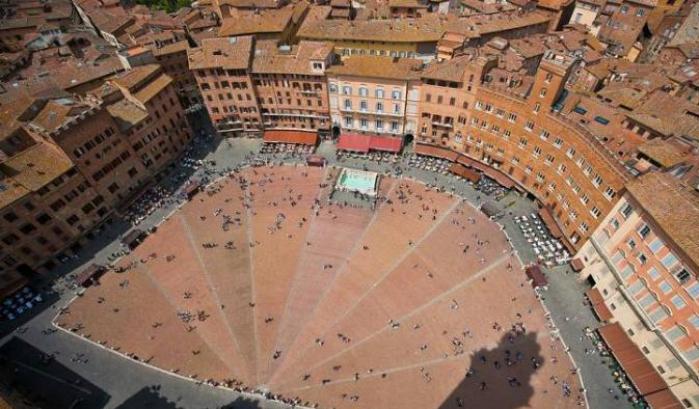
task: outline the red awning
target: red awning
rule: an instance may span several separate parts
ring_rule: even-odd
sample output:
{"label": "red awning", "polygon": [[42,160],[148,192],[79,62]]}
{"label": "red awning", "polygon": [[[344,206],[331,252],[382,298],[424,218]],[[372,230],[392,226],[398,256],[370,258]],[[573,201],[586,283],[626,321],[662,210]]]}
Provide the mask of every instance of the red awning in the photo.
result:
{"label": "red awning", "polygon": [[493,168],[486,164],[480,162],[476,160],[464,155],[460,155],[457,160],[458,163],[477,169],[481,171],[487,176],[492,179],[505,188],[509,189],[515,186],[515,183],[508,176]]}
{"label": "red awning", "polygon": [[455,162],[459,156],[459,154],[448,149],[431,145],[416,143],[414,151],[416,154],[434,157],[448,160],[452,162]]}
{"label": "red awning", "polygon": [[136,247],[146,236],[145,232],[139,229],[134,229],[125,234],[121,239],[121,243],[132,249]]}
{"label": "red awning", "polygon": [[353,133],[344,133],[340,135],[340,137],[337,146],[337,150],[342,150],[355,152],[366,153],[370,150],[372,135],[357,134]]}
{"label": "red awning", "polygon": [[645,399],[652,409],[681,409],[686,408],[678,400],[669,389],[666,389],[644,396]]}
{"label": "red awning", "polygon": [[463,165],[471,167],[481,171],[484,172],[488,169],[488,166],[483,164],[476,160],[464,155],[460,155],[457,159],[457,162]]}
{"label": "red awning", "polygon": [[544,223],[548,228],[551,234],[554,238],[559,239],[564,236],[562,231],[555,221],[551,212],[548,207],[542,207],[538,213]]}
{"label": "red awning", "polygon": [[75,280],[78,285],[82,285],[89,284],[90,280],[94,278],[98,278],[98,276],[102,274],[105,270],[103,266],[96,264],[92,264],[78,274]]}
{"label": "red awning", "polygon": [[497,170],[488,167],[485,171],[485,175],[489,177],[494,180],[504,188],[511,189],[515,185],[513,181],[509,177]]}
{"label": "red awning", "polygon": [[597,330],[638,391],[653,409],[678,409],[683,407],[677,398],[670,391],[667,385],[641,351],[629,337],[619,323],[614,323],[603,326]]}
{"label": "red awning", "polygon": [[318,155],[309,155],[306,159],[308,165],[311,166],[324,166],[326,161],[325,157]]}
{"label": "red awning", "polygon": [[570,261],[571,268],[576,272],[579,272],[583,270],[584,268],[584,264],[579,258],[575,258]]}
{"label": "red awning", "polygon": [[585,293],[590,301],[593,305],[595,304],[604,303],[604,300],[601,294],[597,288],[590,288],[590,289],[585,292],[587,293]]}
{"label": "red awning", "polygon": [[313,145],[317,144],[318,136],[316,132],[288,130],[272,130],[264,132],[264,136],[263,138],[264,142],[273,143],[287,143],[296,144]]}
{"label": "red awning", "polygon": [[198,181],[193,181],[193,182],[186,186],[184,192],[187,198],[190,199],[196,195],[200,190],[202,184]]}
{"label": "red awning", "polygon": [[399,153],[402,147],[403,140],[401,137],[379,136],[372,136],[370,142],[370,149],[374,150],[395,153]]}
{"label": "red awning", "polygon": [[532,286],[533,288],[546,286],[548,282],[546,278],[539,265],[534,264],[529,266],[524,270],[528,278],[532,280]]}
{"label": "red awning", "polygon": [[337,150],[342,150],[355,152],[366,153],[372,150],[396,153],[400,151],[402,147],[403,139],[399,137],[395,137],[374,135],[350,133],[343,133],[340,137],[337,146]]}
{"label": "red awning", "polygon": [[585,292],[596,314],[600,321],[608,321],[612,319],[613,315],[610,310],[605,303],[602,295],[597,288],[592,288]]}
{"label": "red awning", "polygon": [[453,163],[449,170],[453,173],[466,179],[476,184],[480,179],[480,174],[476,171],[470,168],[468,168],[458,163]]}

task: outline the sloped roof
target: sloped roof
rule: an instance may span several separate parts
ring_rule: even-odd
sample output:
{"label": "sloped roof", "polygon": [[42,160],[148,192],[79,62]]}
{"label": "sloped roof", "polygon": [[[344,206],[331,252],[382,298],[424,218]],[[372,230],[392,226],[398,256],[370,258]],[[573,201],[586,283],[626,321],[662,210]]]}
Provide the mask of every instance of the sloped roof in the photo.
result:
{"label": "sloped roof", "polygon": [[437,42],[445,30],[439,20],[432,17],[424,17],[420,19],[353,20],[319,20],[302,26],[296,35],[301,38],[320,40],[330,40],[381,41],[394,43],[407,42]]}
{"label": "sloped roof", "polygon": [[161,69],[159,65],[155,64],[149,64],[145,65],[139,66],[115,77],[113,80],[117,85],[130,90],[141,87],[147,81],[155,76]]}
{"label": "sloped roof", "polygon": [[669,174],[657,172],[650,172],[631,181],[625,186],[628,192],[643,208],[664,232],[695,264],[699,266],[699,192]]}
{"label": "sloped roof", "polygon": [[67,119],[87,108],[86,106],[77,104],[74,101],[66,99],[60,99],[58,100],[53,100],[48,102],[32,121],[32,124],[37,125],[48,131],[52,131],[63,125]]}
{"label": "sloped roof", "polygon": [[378,56],[352,56],[342,61],[341,65],[335,65],[328,69],[328,74],[333,75],[340,75],[391,79],[402,80],[419,78],[422,65],[420,60],[409,58],[397,58]]}
{"label": "sloped roof", "polygon": [[422,74],[423,78],[456,82],[460,82],[462,78],[466,66],[473,63],[472,57],[468,55],[464,55],[445,61],[434,61],[425,67]]}
{"label": "sloped roof", "polygon": [[699,141],[699,108],[683,99],[678,97],[673,96],[661,91],[656,91],[649,95],[641,107],[640,107],[627,116],[633,120],[664,135],[686,136]]}
{"label": "sloped roof", "polygon": [[135,104],[126,99],[122,99],[122,100],[108,106],[107,110],[114,119],[122,132],[127,131],[132,127],[148,117],[148,112]]}
{"label": "sloped roof", "polygon": [[291,23],[299,18],[299,13],[303,13],[308,6],[304,3],[300,3],[296,5],[291,5],[278,9],[269,9],[258,11],[239,10],[230,17],[223,20],[219,33],[220,36],[235,36],[265,33],[283,32]]}
{"label": "sloped roof", "polygon": [[137,91],[133,96],[140,101],[145,104],[158,94],[173,82],[173,79],[169,76],[165,74],[161,74],[158,78],[150,82],[142,88]]}
{"label": "sloped roof", "polygon": [[638,151],[658,163],[665,168],[669,168],[682,162],[687,156],[679,147],[670,141],[659,138],[655,138],[646,142],[638,147]]}
{"label": "sloped roof", "polygon": [[322,75],[323,71],[313,71],[311,61],[325,60],[332,51],[332,45],[324,42],[303,41],[298,45],[291,48],[287,51],[281,50],[277,47],[276,41],[258,41],[256,45],[254,58],[252,64],[252,71],[255,73],[280,73],[310,75]]}
{"label": "sloped roof", "polygon": [[0,191],[0,208],[12,203],[32,191],[38,190],[73,167],[71,160],[59,149],[48,143],[39,143],[32,146],[0,163],[0,172],[10,176],[0,180],[0,185],[4,186]]}
{"label": "sloped roof", "polygon": [[188,50],[189,68],[194,69],[219,68],[226,69],[248,69],[250,66],[250,61],[253,44],[252,36],[243,36],[232,38],[208,38],[201,40],[201,47],[193,48]]}

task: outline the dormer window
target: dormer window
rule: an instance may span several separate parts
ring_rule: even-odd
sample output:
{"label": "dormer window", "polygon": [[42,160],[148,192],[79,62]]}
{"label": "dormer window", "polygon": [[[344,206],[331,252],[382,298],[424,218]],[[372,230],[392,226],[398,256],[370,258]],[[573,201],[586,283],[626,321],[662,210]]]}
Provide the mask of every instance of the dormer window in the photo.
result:
{"label": "dormer window", "polygon": [[312,69],[318,71],[322,71],[324,68],[324,64],[321,62],[312,62]]}

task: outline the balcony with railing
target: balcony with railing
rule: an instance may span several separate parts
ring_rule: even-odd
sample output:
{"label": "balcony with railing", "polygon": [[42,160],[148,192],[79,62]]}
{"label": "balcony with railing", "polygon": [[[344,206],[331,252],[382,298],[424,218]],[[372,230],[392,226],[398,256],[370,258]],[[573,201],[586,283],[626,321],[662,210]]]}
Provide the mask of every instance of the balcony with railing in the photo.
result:
{"label": "balcony with railing", "polygon": [[450,129],[453,128],[453,118],[449,117],[446,117],[442,118],[442,117],[438,115],[434,115],[431,119],[431,123],[433,127],[437,127],[446,128]]}
{"label": "balcony with railing", "polygon": [[352,107],[340,106],[340,111],[344,113],[354,113],[358,114],[379,116],[396,117],[403,117],[403,114],[399,112],[391,112],[380,110],[382,111],[372,111],[367,108],[352,109]]}
{"label": "balcony with railing", "polygon": [[263,117],[295,117],[299,118],[322,119],[329,119],[328,115],[323,115],[308,113],[295,113],[273,112],[262,112]]}
{"label": "balcony with railing", "polygon": [[[633,176],[622,162],[616,158],[613,152],[598,138],[587,128],[577,122],[572,120],[557,112],[551,110],[548,114],[549,118],[570,129],[572,134],[576,134],[597,151],[600,153],[599,157],[624,181],[628,180]],[[526,97],[508,88],[497,87],[492,84],[485,83],[480,85],[483,92],[497,97],[509,99],[513,102],[520,104],[526,103]]]}
{"label": "balcony with railing", "polygon": [[672,340],[668,338],[664,331],[659,327],[656,324],[641,306],[633,295],[629,291],[621,274],[603,246],[598,242],[596,237],[590,236],[590,242],[614,278],[618,289],[639,320],[644,325],[646,329],[654,333],[663,343],[695,381],[699,381],[699,374],[693,364],[689,362]]}

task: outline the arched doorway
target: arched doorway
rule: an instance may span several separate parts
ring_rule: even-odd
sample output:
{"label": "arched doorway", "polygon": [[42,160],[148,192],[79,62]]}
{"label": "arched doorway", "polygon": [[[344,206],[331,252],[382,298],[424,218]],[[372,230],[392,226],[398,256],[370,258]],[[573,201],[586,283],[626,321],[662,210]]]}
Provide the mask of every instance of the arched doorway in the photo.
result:
{"label": "arched doorway", "polygon": [[341,132],[340,128],[338,125],[334,125],[332,128],[332,139],[336,139],[340,136],[340,132]]}

